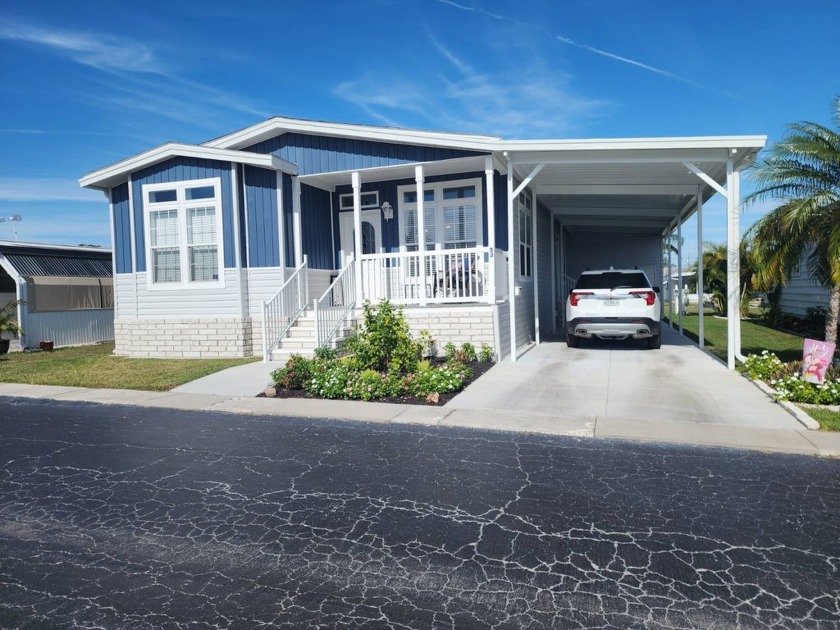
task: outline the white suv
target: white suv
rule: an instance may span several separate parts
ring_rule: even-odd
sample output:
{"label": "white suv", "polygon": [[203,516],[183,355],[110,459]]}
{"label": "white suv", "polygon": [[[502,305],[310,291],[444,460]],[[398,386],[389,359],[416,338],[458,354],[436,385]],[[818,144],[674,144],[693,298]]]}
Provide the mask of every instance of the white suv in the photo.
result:
{"label": "white suv", "polygon": [[576,286],[571,292],[566,302],[566,318],[567,342],[569,347],[577,347],[581,338],[590,338],[594,336],[604,339],[647,339],[648,348],[657,349],[661,347],[661,303],[659,297],[659,287],[653,287],[645,273],[637,269],[610,269],[606,270],[586,271],[581,274]]}

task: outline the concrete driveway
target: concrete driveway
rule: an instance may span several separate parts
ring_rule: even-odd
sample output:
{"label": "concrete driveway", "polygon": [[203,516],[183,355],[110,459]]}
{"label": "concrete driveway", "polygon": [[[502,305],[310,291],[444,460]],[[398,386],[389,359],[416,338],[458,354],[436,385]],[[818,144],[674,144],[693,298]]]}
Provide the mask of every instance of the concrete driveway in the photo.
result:
{"label": "concrete driveway", "polygon": [[532,411],[567,416],[585,416],[603,418],[631,418],[644,420],[726,424],[738,426],[783,429],[802,428],[794,418],[739,374],[730,371],[719,361],[702,351],[689,340],[670,328],[663,328],[663,344],[661,350],[648,350],[644,341],[610,342],[596,339],[583,341],[578,349],[568,348],[564,340],[554,340],[536,345],[515,363],[506,361],[497,365],[446,406],[453,408],[487,408]]}

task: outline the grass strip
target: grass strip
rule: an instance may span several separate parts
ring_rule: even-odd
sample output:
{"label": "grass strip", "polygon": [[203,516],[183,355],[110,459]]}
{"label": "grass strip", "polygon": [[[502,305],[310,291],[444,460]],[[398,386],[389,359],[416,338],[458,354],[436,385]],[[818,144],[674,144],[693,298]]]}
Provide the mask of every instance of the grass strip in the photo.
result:
{"label": "grass strip", "polygon": [[113,356],[114,343],[104,343],[95,345],[61,348],[48,352],[14,352],[0,357],[0,382],[83,387],[93,388],[130,389],[152,391],[167,391],[182,384],[227,368],[256,361],[257,357],[233,359],[151,359]]}

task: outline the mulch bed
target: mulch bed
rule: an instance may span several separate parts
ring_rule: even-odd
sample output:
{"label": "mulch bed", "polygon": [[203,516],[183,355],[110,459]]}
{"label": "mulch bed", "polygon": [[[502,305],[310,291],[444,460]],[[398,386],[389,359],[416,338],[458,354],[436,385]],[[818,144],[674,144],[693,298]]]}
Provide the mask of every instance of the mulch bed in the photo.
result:
{"label": "mulch bed", "polygon": [[[428,406],[443,406],[461,392],[450,392],[452,393],[440,394],[437,402],[430,402],[423,398],[417,398],[408,396],[398,397],[389,397],[368,401],[375,403],[385,403],[408,404]],[[468,364],[473,369],[473,377],[465,381],[462,391],[496,364],[489,362],[477,362]],[[324,398],[312,396],[307,396],[303,390],[292,390],[283,388],[279,386],[275,386],[276,398],[282,399],[297,398],[322,399]],[[257,397],[265,397],[265,393],[260,393]]]}

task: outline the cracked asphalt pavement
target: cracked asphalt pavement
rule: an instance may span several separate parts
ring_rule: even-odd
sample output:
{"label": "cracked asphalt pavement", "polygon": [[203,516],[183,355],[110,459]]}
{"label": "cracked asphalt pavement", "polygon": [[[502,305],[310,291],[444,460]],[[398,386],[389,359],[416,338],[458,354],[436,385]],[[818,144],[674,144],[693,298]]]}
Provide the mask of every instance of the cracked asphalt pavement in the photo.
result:
{"label": "cracked asphalt pavement", "polygon": [[527,628],[765,628],[828,629],[840,626],[840,461],[798,456],[494,432],[203,413],[0,398],[0,625],[4,628]]}

